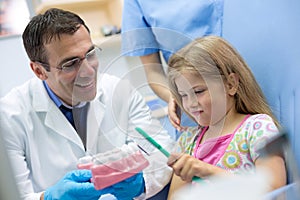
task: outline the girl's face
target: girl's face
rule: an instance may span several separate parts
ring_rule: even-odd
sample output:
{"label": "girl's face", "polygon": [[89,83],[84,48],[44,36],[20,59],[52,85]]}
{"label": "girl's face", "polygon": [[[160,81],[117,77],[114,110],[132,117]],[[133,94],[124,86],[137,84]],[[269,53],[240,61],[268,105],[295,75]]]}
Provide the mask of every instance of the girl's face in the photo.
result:
{"label": "girl's face", "polygon": [[203,79],[199,74],[188,72],[183,72],[180,76],[175,79],[175,83],[178,89],[178,92],[182,100],[183,108],[197,121],[199,125],[206,126],[213,125],[219,122],[226,115],[227,109],[227,99],[228,97],[225,90],[224,83],[221,77],[211,78],[207,78]]}

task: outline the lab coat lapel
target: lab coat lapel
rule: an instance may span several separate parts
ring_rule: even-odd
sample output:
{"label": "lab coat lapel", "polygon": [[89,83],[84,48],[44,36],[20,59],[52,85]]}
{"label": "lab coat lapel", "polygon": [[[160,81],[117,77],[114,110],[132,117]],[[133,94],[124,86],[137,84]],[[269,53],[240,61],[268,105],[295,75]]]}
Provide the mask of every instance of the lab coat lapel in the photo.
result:
{"label": "lab coat lapel", "polygon": [[43,122],[47,127],[51,129],[59,135],[66,138],[78,146],[84,151],[84,147],[82,142],[80,138],[75,130],[63,114],[55,104],[50,98],[46,90],[43,85],[42,81],[38,80],[34,82],[33,89],[32,98],[33,106],[36,112],[40,113],[40,117]]}
{"label": "lab coat lapel", "polygon": [[76,131],[67,119],[59,109],[54,104],[47,113],[46,111],[45,124],[45,125],[52,129],[61,136],[66,138],[77,145],[84,151],[84,147],[82,142]]}
{"label": "lab coat lapel", "polygon": [[97,142],[98,138],[97,137],[99,133],[101,124],[104,116],[106,106],[105,108],[105,106],[101,101],[97,100],[90,102],[90,105],[87,117],[87,150],[94,152],[96,151]]}

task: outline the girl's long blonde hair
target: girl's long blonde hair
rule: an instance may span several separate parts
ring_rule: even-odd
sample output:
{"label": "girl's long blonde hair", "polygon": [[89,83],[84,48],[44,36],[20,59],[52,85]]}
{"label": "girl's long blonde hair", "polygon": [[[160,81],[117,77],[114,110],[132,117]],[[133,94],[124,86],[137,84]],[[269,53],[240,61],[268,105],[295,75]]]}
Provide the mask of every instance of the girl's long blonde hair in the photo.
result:
{"label": "girl's long blonde hair", "polygon": [[274,122],[279,129],[280,126],[278,121],[272,112],[270,107],[267,102],[265,97],[253,74],[242,57],[227,41],[220,37],[216,36],[204,36],[193,41],[170,57],[168,64],[169,65],[168,72],[168,76],[170,89],[177,103],[183,109],[182,102],[175,83],[175,78],[182,72],[188,71],[193,73],[197,73],[203,77],[221,75],[225,83],[228,79],[229,74],[234,73],[238,75],[239,79],[239,85],[235,97],[235,107],[238,113],[245,114],[267,114],[273,118]]}

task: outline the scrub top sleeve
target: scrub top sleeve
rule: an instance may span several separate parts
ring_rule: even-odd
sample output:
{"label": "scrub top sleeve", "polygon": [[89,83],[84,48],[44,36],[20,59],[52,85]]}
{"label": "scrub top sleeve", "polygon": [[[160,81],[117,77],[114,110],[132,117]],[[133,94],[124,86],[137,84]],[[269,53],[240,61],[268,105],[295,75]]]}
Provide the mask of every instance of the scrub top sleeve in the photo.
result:
{"label": "scrub top sleeve", "polygon": [[145,19],[144,14],[139,4],[136,0],[124,0],[123,10],[122,17],[122,29],[121,33],[122,41],[121,47],[122,55],[129,56],[140,56],[147,55],[153,53],[158,52],[158,45],[153,34],[151,29]]}

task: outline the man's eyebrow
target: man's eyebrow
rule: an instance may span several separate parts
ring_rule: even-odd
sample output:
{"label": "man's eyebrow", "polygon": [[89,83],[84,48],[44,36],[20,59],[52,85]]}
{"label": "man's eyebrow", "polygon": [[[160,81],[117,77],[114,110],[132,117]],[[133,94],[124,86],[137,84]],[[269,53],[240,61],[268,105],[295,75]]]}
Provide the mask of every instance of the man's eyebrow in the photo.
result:
{"label": "man's eyebrow", "polygon": [[58,65],[60,68],[61,66],[61,65],[68,61],[72,60],[76,58],[80,58],[76,56],[72,56],[74,57],[69,57],[62,60]]}
{"label": "man's eyebrow", "polygon": [[[72,60],[76,58],[81,58],[77,56],[72,56],[74,57],[68,57],[59,62],[58,66],[60,67],[61,65],[68,61]],[[85,55],[95,48],[96,46],[97,45],[92,45],[89,49],[85,54]]]}

